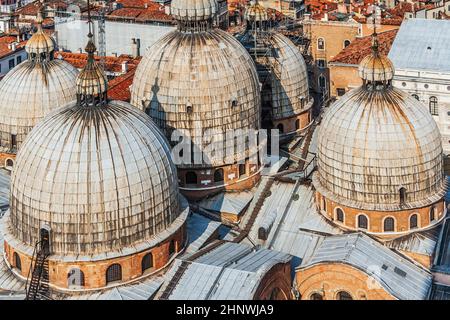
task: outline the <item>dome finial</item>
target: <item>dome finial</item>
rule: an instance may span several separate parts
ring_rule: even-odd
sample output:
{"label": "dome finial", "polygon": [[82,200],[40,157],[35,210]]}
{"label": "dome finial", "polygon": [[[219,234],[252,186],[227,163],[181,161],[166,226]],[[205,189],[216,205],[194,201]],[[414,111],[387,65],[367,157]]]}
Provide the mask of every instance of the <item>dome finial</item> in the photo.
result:
{"label": "dome finial", "polygon": [[244,17],[247,22],[262,24],[266,23],[269,19],[267,11],[265,7],[259,4],[258,0],[252,0],[249,7],[247,7],[245,13]]}
{"label": "dome finial", "polygon": [[79,105],[93,106],[98,105],[106,105],[107,101],[107,78],[102,69],[98,65],[95,60],[94,55],[96,51],[96,47],[93,40],[91,12],[90,11],[90,0],[87,1],[88,11],[88,23],[89,27],[88,38],[89,39],[85,50],[88,54],[86,66],[81,71],[77,79],[77,100]]}
{"label": "dome finial", "polygon": [[169,8],[168,6],[168,12],[178,23],[178,27],[180,31],[195,32],[207,31],[211,29],[213,25],[213,21],[219,9],[217,0],[172,0]]}
{"label": "dome finial", "polygon": [[45,1],[41,1],[38,9],[36,21],[36,31],[26,44],[25,48],[28,54],[30,60],[40,62],[46,61],[53,60],[53,53],[55,49],[55,44],[52,38],[45,33],[42,26],[44,19]]}

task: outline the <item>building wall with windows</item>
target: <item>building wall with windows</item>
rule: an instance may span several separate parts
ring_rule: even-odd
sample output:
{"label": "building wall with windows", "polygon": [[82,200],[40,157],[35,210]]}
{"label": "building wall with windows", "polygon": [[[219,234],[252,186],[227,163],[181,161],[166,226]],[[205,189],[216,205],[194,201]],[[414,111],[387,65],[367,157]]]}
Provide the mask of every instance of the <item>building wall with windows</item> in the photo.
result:
{"label": "building wall with windows", "polygon": [[396,69],[396,73],[393,82],[394,86],[399,88],[407,92],[420,101],[421,101],[433,116],[439,127],[442,137],[443,148],[446,155],[450,155],[450,72],[438,72],[408,69]]}
{"label": "building wall with windows", "polygon": [[12,48],[6,55],[0,57],[0,79],[1,79],[11,70],[17,65],[26,60],[27,58],[27,54],[23,46],[17,49]]}

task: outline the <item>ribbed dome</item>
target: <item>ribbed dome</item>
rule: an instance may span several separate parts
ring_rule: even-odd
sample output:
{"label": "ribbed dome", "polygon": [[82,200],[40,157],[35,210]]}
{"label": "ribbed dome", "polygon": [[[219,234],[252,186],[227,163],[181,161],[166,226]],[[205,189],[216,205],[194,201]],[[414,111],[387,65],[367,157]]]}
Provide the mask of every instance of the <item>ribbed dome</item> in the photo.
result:
{"label": "ribbed dome", "polygon": [[218,4],[217,0],[172,0],[169,9],[170,14],[177,20],[198,21],[206,20],[211,19],[217,14],[218,10]]}
{"label": "ribbed dome", "polygon": [[29,135],[18,154],[15,168],[12,175],[11,188],[10,233],[21,242],[33,247],[38,237],[39,230],[44,224],[51,227],[51,249],[54,254],[77,254],[84,255],[121,250],[151,238],[167,228],[180,214],[176,172],[170,157],[170,150],[164,137],[147,115],[126,103],[115,101],[107,105],[81,106],[74,102],[46,117]]}
{"label": "ribbed dome", "polygon": [[272,72],[270,96],[264,96],[263,99],[271,102],[273,119],[282,119],[296,115],[310,108],[311,106],[309,94],[308,76],[306,64],[301,53],[292,41],[283,35],[276,32],[268,32],[266,39],[267,44],[277,54],[269,58],[269,67]]}
{"label": "ribbed dome", "polygon": [[92,34],[90,34],[90,39],[85,49],[89,56],[86,66],[82,70],[77,78],[76,85],[78,94],[89,96],[97,96],[106,92],[108,83],[107,78],[100,67],[96,64],[94,60],[93,55],[96,50],[96,48],[92,40]]}
{"label": "ribbed dome", "polygon": [[0,142],[2,149],[7,150],[11,149],[11,135],[17,135],[16,139],[19,147],[25,137],[28,133],[42,118],[53,110],[57,109],[76,99],[76,89],[75,84],[78,70],[63,60],[35,61],[30,59],[18,65],[4,77],[0,83],[0,128],[1,138]]}
{"label": "ribbed dome", "polygon": [[[149,49],[137,68],[132,89],[132,104],[145,110],[162,129],[169,138],[174,128],[188,130],[193,138],[198,139],[203,136],[195,129],[200,128],[200,133],[207,129],[214,129],[224,133],[230,129],[259,129],[260,117],[260,92],[259,83],[255,67],[251,57],[240,43],[232,36],[222,30],[212,30],[204,32],[184,33],[179,31],[175,31],[165,36],[153,45]],[[219,156],[215,159],[209,159],[213,165],[219,163],[232,163],[234,159],[224,159]],[[245,154],[234,154],[235,158],[244,158]],[[223,146],[222,141],[216,136],[216,143]]]}
{"label": "ribbed dome", "polygon": [[250,1],[250,6],[246,9],[245,14],[244,16],[245,20],[252,22],[260,22],[267,21],[268,19],[268,14],[266,9],[264,6],[260,5],[258,1]]}
{"label": "ribbed dome", "polygon": [[359,75],[363,80],[372,81],[388,81],[393,79],[394,75],[394,67],[391,61],[385,56],[376,54],[378,55],[370,55],[365,57],[362,61],[359,66]]}
{"label": "ribbed dome", "polygon": [[[318,132],[318,171],[314,179],[315,188],[326,197],[340,204],[361,209],[387,211],[421,207],[431,204],[441,199],[445,191],[445,183],[442,164],[443,160],[441,136],[438,127],[425,106],[404,92],[389,85],[375,89],[369,84],[349,92],[341,98],[326,111]],[[405,204],[400,204],[400,188],[405,188],[406,194]]]}
{"label": "ribbed dome", "polygon": [[34,54],[39,55],[43,53],[48,53],[52,52],[55,48],[55,43],[53,39],[44,32],[42,28],[43,19],[42,12],[43,8],[42,5],[38,12],[36,21],[37,27],[37,31],[33,35],[28,41],[25,47],[28,54]]}

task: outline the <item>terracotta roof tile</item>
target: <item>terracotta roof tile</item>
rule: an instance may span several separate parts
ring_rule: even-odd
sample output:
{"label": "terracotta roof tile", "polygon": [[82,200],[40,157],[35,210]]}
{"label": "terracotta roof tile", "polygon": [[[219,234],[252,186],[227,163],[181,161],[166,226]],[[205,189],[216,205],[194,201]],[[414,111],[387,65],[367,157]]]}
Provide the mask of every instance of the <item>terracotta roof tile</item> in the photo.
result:
{"label": "terracotta roof tile", "polygon": [[0,58],[6,57],[7,56],[12,53],[20,50],[25,46],[26,42],[27,41],[21,41],[21,42],[17,44],[16,49],[15,51],[12,51],[8,45],[14,42],[17,42],[17,37],[9,36],[2,36],[4,37],[0,37]]}
{"label": "terracotta roof tile", "polygon": [[129,102],[131,99],[131,95],[130,88],[133,82],[134,77],[136,69],[135,67],[130,69],[127,73],[121,76],[117,77],[109,82],[108,87],[108,98],[113,100],[117,100]]}
{"label": "terracotta roof tile", "polygon": [[[128,55],[122,55],[118,57],[113,57],[109,56],[105,58],[105,67],[106,71],[113,72],[122,72],[122,63],[126,61],[129,69],[137,67],[138,63],[140,62],[140,58],[134,58]],[[83,53],[79,53],[57,52],[56,56],[60,55],[66,61],[75,67],[79,69],[83,68],[87,61],[87,54]],[[100,56],[95,56],[96,61],[100,61]]]}
{"label": "terracotta roof tile", "polygon": [[[358,38],[352,42],[349,46],[344,49],[330,61],[331,63],[335,62],[354,65],[358,65],[362,60],[365,57],[370,54],[371,50],[372,40],[372,36],[365,36],[367,37]],[[389,52],[398,30],[390,30],[379,34],[378,36],[380,48],[380,53],[387,55]]]}

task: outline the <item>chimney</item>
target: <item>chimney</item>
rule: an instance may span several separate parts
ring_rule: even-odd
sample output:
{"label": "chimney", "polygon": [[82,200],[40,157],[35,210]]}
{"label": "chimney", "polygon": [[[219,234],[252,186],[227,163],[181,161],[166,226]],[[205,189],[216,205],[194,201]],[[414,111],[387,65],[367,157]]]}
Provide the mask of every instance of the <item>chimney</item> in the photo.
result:
{"label": "chimney", "polygon": [[140,39],[132,38],[132,56],[135,58],[140,56]]}
{"label": "chimney", "polygon": [[11,49],[10,47],[11,51],[15,51],[17,46],[17,43],[16,42],[12,42],[11,45]]}
{"label": "chimney", "polygon": [[127,73],[128,71],[128,61],[123,61],[122,64],[122,71],[123,73]]}
{"label": "chimney", "polygon": [[19,42],[21,42],[20,33],[17,35],[17,42],[21,43]]}

